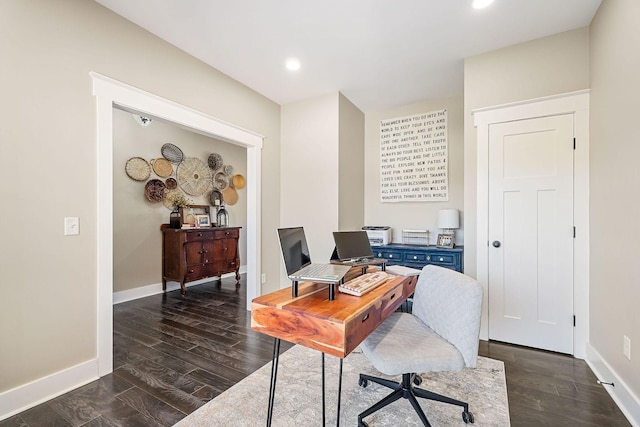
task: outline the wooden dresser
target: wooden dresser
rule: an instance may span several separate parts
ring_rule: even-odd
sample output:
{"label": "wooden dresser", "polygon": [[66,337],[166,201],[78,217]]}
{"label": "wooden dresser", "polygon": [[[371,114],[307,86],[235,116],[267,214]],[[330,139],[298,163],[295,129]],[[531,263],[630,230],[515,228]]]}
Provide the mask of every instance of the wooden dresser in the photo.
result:
{"label": "wooden dresser", "polygon": [[218,277],[224,274],[234,272],[238,285],[240,277],[239,273],[240,263],[238,243],[241,227],[220,227],[193,229],[171,229],[165,224],[160,228],[163,234],[162,251],[162,262],[163,290],[166,290],[166,281],[176,281],[180,283],[182,295],[186,293],[185,283],[209,277]]}

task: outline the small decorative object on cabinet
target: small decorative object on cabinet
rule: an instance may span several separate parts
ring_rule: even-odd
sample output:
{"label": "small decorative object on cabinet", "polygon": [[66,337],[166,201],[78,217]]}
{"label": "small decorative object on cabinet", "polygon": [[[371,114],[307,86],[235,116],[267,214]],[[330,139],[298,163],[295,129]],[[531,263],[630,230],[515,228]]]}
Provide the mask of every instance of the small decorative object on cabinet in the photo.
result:
{"label": "small decorative object on cabinet", "polygon": [[239,286],[240,275],[239,274],[240,262],[238,246],[240,227],[230,227],[210,229],[172,229],[165,223],[161,228],[163,234],[162,261],[163,290],[166,290],[166,281],[179,281],[182,295],[186,294],[186,288],[185,283],[210,277],[219,277],[227,273],[235,273],[236,286]]}
{"label": "small decorative object on cabinet", "polygon": [[229,216],[224,206],[222,204],[218,210],[217,217],[217,226],[220,227],[227,227],[229,224]]}
{"label": "small decorative object on cabinet", "polygon": [[453,235],[447,234],[439,234],[438,237],[436,246],[439,248],[453,248],[454,246],[454,239]]}
{"label": "small decorative object on cabinet", "polygon": [[387,259],[387,266],[396,265],[402,265],[413,268],[422,269],[425,265],[432,264],[452,269],[463,273],[463,246],[458,246],[450,249],[421,245],[410,245],[393,243],[387,245],[372,247],[375,257]]}
{"label": "small decorative object on cabinet", "polygon": [[196,223],[197,227],[211,227],[210,218],[208,214],[206,215],[196,215]]}
{"label": "small decorative object on cabinet", "polygon": [[170,214],[170,228],[173,229],[180,229],[181,227],[181,217],[180,212],[178,207],[175,207]]}

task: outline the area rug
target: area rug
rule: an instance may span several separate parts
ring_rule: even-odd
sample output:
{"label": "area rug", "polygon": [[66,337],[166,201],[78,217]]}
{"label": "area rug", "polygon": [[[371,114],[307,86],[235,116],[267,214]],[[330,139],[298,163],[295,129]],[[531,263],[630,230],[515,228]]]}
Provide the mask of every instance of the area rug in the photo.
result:
{"label": "area rug", "polygon": [[[322,364],[321,353],[299,345],[293,347],[280,356],[272,423],[274,427],[322,426]],[[475,426],[501,427],[510,425],[504,367],[501,361],[480,357],[477,368],[454,372],[432,373],[423,375],[421,387],[451,397],[468,402],[470,411],[475,415]],[[180,421],[176,426],[183,427],[218,426],[231,427],[262,426],[266,424],[271,367],[270,362],[257,371]],[[388,394],[391,390],[371,382],[366,388],[358,386],[358,373],[365,373],[382,377],[357,348],[344,361],[340,421],[340,425],[351,427],[357,426],[357,415]],[[401,399],[364,419],[370,427],[389,426],[423,426],[407,399]],[[418,399],[432,426],[464,426],[461,407]],[[336,425],[336,413],[339,370],[339,359],[331,356],[325,356],[326,400],[326,425]]]}

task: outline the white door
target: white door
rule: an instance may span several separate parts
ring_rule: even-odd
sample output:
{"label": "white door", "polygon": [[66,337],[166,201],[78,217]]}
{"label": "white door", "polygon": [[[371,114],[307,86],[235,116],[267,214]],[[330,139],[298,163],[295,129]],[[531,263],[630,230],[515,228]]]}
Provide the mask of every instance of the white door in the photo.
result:
{"label": "white door", "polygon": [[489,339],[566,353],[573,355],[573,114],[568,114],[489,125],[489,280],[488,285]]}

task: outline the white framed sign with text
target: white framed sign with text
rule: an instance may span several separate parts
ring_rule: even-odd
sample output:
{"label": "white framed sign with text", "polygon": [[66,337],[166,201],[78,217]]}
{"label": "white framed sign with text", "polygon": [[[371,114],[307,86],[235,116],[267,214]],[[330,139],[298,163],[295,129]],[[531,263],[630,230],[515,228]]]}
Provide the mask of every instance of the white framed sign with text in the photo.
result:
{"label": "white framed sign with text", "polygon": [[380,188],[381,202],[424,201],[448,201],[448,149],[447,126],[447,110],[440,110],[431,112],[384,120],[380,120]]}

